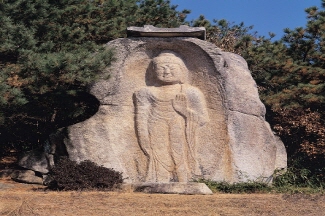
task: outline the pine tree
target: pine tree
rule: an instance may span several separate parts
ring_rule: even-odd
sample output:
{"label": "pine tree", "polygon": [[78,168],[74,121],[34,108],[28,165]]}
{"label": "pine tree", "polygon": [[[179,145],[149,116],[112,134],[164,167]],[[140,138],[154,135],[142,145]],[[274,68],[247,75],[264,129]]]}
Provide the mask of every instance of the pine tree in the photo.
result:
{"label": "pine tree", "polygon": [[[102,46],[109,41],[117,38],[126,36],[126,27],[134,25],[139,26],[146,24],[160,25],[160,27],[176,27],[183,23],[189,11],[180,12],[166,0],[36,0],[2,0],[0,4],[0,138],[2,147],[8,143],[17,147],[29,148],[41,144],[49,134],[59,128],[82,120],[95,113],[99,102],[92,96],[86,93],[88,85],[98,79],[102,70],[108,67],[114,59],[114,53]],[[105,79],[109,77],[100,77]]]}
{"label": "pine tree", "polygon": [[[261,99],[267,105],[267,119],[271,124],[275,132],[280,135],[287,148],[289,159],[289,165],[293,165],[294,161],[300,160],[299,165],[312,171],[317,178],[321,178],[320,173],[324,166],[325,140],[325,125],[324,119],[325,111],[324,73],[325,69],[324,65],[325,51],[324,45],[325,35],[325,11],[314,7],[306,9],[307,15],[307,23],[306,27],[300,27],[292,30],[288,29],[284,29],[284,35],[281,40],[273,41],[274,34],[269,32],[269,37],[263,36],[257,36],[257,32],[252,32],[252,26],[246,28],[242,22],[239,25],[231,23],[225,20],[214,20],[213,24],[202,16],[192,22],[192,26],[204,26],[207,30],[207,40],[213,43],[225,51],[236,53],[244,57],[247,61],[253,76],[257,83]],[[325,8],[325,1],[323,0],[323,8]]]}
{"label": "pine tree", "polygon": [[189,10],[177,11],[177,5],[171,5],[169,0],[139,0],[138,5],[139,5],[139,9],[137,13],[137,17],[134,22],[130,23],[134,26],[152,25],[158,27],[171,28],[178,27],[185,23],[186,16],[191,12]]}
{"label": "pine tree", "polygon": [[256,40],[257,36],[257,32],[252,32],[253,26],[246,27],[242,21],[240,24],[235,24],[228,21],[224,19],[218,20],[214,19],[212,24],[208,19],[207,21],[202,14],[198,19],[192,21],[191,24],[194,27],[206,27],[207,40],[223,50],[228,52],[232,52],[238,54],[240,54],[250,46],[252,41]]}
{"label": "pine tree", "polygon": [[[302,158],[305,167],[311,170],[320,170],[325,165],[323,161],[325,150],[325,126],[324,121],[325,111],[325,66],[324,62],[325,52],[324,45],[325,41],[325,11],[314,7],[306,9],[307,15],[307,26],[296,28],[292,30],[288,28],[284,30],[284,35],[281,40],[276,41],[272,41],[272,36],[268,38],[263,37],[254,43],[249,49],[242,53],[247,60],[253,75],[259,87],[261,98],[268,108],[268,119],[276,132],[280,135],[287,148],[288,154],[291,158]],[[322,7],[325,8],[325,1],[323,0]]]}

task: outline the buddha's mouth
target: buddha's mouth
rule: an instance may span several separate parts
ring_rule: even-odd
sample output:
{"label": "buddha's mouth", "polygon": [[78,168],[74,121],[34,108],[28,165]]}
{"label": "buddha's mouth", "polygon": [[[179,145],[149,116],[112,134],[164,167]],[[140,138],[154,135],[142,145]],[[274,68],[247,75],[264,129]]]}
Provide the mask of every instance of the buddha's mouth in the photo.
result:
{"label": "buddha's mouth", "polygon": [[162,76],[165,78],[173,78],[173,75],[171,74],[166,74]]}

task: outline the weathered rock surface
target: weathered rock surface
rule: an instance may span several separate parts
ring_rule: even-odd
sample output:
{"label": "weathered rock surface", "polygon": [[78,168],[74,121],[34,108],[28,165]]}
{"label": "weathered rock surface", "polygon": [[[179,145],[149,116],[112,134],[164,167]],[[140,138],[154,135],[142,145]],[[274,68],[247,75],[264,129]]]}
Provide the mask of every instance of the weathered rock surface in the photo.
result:
{"label": "weathered rock surface", "polygon": [[31,170],[16,170],[11,174],[11,178],[16,181],[19,182],[33,184],[43,184],[43,178],[39,176],[37,176],[35,172]]}
{"label": "weathered rock surface", "polygon": [[[141,182],[184,182],[199,178],[203,178],[218,181],[238,182],[252,180],[269,181],[275,169],[286,167],[286,153],[283,143],[275,137],[264,117],[265,113],[265,108],[259,98],[257,88],[244,59],[238,55],[222,51],[212,44],[195,38],[140,38],[120,38],[107,44],[107,48],[114,48],[117,61],[103,73],[103,77],[111,73],[111,79],[98,81],[90,88],[90,92],[100,101],[99,111],[93,116],[85,121],[68,127],[68,134],[64,141],[70,159],[77,161],[90,160],[98,164],[122,172],[126,182],[134,183]],[[168,56],[161,64],[167,64],[168,70],[174,70],[171,66],[178,62],[183,61],[187,69],[186,78],[181,82],[171,85],[161,82],[157,82],[157,67],[152,59],[167,51],[176,54],[180,60],[170,60]],[[203,113],[206,109],[208,120],[202,123]],[[153,121],[162,127],[161,132],[154,126]],[[187,173],[185,177],[180,174],[182,169]],[[185,106],[185,111],[177,107]],[[179,154],[186,158],[181,160]],[[157,156],[161,151],[166,153]],[[190,155],[195,155],[194,161]],[[169,164],[173,159],[175,164]],[[174,133],[177,129],[181,133]],[[182,63],[177,63],[179,68]],[[166,146],[161,144],[166,142]]]}
{"label": "weathered rock surface", "polygon": [[22,155],[18,161],[18,165],[24,168],[42,173],[46,174],[47,172],[48,174],[50,166],[49,161],[48,154],[45,153],[41,150],[31,150],[33,151],[26,152]]}
{"label": "weathered rock surface", "polygon": [[130,185],[132,191],[136,192],[153,193],[173,194],[200,195],[211,195],[213,194],[211,190],[203,183],[196,183],[192,182],[184,183],[178,182],[174,182],[172,183],[148,183],[136,184]]}
{"label": "weathered rock surface", "polygon": [[66,148],[63,142],[64,136],[65,138],[64,128],[60,128],[57,132],[50,135],[48,140],[47,140],[43,146],[45,148],[41,149],[36,149],[26,152],[19,156],[18,165],[26,169],[32,170],[46,175],[55,164],[54,160],[59,158],[57,157],[67,156]]}
{"label": "weathered rock surface", "polygon": [[12,176],[10,175],[16,170],[13,169],[4,169],[0,171],[0,178],[4,178]]}

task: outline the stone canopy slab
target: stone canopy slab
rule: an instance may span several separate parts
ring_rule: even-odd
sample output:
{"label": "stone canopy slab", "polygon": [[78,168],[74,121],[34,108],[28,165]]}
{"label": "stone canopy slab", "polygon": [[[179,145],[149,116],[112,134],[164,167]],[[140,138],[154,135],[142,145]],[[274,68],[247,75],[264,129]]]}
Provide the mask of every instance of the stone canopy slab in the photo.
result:
{"label": "stone canopy slab", "polygon": [[[68,133],[64,141],[70,159],[77,161],[90,160],[98,164],[122,172],[126,182],[132,183],[151,182],[155,183],[186,182],[201,178],[216,181],[238,182],[253,181],[271,181],[274,169],[286,167],[286,152],[283,143],[274,135],[265,119],[265,107],[259,98],[256,84],[252,77],[245,60],[237,54],[224,52],[211,43],[196,38],[186,37],[133,37],[113,40],[105,46],[114,50],[116,61],[101,74],[103,78],[90,87],[90,91],[100,102],[99,110],[95,115],[83,122],[78,123],[67,128]],[[106,80],[108,73],[111,78]]]}
{"label": "stone canopy slab", "polygon": [[206,31],[204,27],[190,27],[186,25],[182,25],[178,28],[158,28],[151,25],[146,25],[143,27],[128,27],[127,29],[127,33],[128,37],[193,37],[198,38],[204,40],[206,39]]}

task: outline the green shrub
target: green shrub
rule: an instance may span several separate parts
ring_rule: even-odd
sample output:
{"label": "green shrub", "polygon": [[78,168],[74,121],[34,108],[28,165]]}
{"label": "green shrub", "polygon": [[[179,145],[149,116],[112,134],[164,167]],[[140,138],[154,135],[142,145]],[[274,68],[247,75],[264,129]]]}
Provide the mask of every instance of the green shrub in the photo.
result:
{"label": "green shrub", "polygon": [[268,192],[272,191],[272,187],[265,183],[259,182],[248,182],[234,183],[222,182],[218,182],[206,180],[199,180],[199,182],[205,183],[213,192],[232,193],[259,193]]}
{"label": "green shrub", "polygon": [[284,170],[276,170],[273,175],[274,179],[272,184],[268,184],[261,182],[255,181],[235,183],[218,182],[207,180],[202,179],[198,181],[206,184],[213,192],[230,193],[282,193],[291,194],[300,193],[307,194],[316,193],[325,194],[325,180],[324,178],[325,168],[317,170],[317,172],[309,170],[309,169],[297,166],[292,166]]}
{"label": "green shrub", "polygon": [[312,171],[306,168],[289,167],[285,173],[281,175],[275,177],[273,183],[274,187],[279,188],[292,187],[301,188],[305,188],[318,189],[323,190],[324,187],[325,189],[325,180],[324,178],[325,168],[321,169],[318,173]]}
{"label": "green shrub", "polygon": [[315,189],[322,190],[325,188],[325,164],[322,157],[317,160],[311,161],[308,157],[298,157],[294,159],[288,159],[288,167],[285,173],[281,173],[280,175],[277,175],[277,171],[275,171],[273,185],[278,188],[290,187]]}
{"label": "green shrub", "polygon": [[120,186],[121,183],[123,183],[122,173],[115,171],[112,169],[99,166],[93,162],[89,161],[85,161],[78,163],[65,158],[59,160],[55,167],[51,169],[48,179],[48,189],[55,190],[62,190],[66,191],[69,190],[91,190],[95,189],[102,190],[111,190]]}

